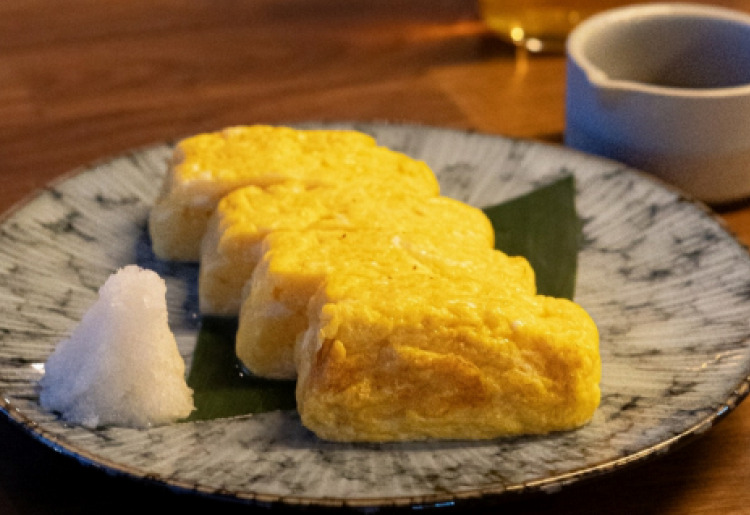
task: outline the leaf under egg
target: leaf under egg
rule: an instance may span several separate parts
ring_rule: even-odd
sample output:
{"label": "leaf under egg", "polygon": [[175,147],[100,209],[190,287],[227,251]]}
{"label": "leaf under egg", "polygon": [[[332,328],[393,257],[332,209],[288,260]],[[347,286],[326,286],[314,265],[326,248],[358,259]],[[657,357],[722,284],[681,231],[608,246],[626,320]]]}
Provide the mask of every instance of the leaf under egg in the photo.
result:
{"label": "leaf under egg", "polygon": [[194,402],[196,409],[186,420],[205,420],[278,410],[295,409],[295,381],[276,381],[256,377],[244,371],[235,353],[235,336],[238,324],[237,319],[231,318],[205,317],[202,322],[187,381],[194,392]]}
{"label": "leaf under egg", "polygon": [[569,175],[520,197],[484,209],[494,228],[496,241],[495,247],[509,255],[526,257],[534,270],[539,294],[570,299],[574,297],[582,225],[575,206],[575,178]]}

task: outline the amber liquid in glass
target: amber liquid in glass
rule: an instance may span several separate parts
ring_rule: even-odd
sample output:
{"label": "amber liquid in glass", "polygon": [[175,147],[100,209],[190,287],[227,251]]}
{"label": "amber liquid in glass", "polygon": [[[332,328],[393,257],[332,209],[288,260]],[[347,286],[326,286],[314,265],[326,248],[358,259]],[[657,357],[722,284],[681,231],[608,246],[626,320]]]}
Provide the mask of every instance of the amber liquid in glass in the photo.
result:
{"label": "amber liquid in glass", "polygon": [[562,2],[514,0],[479,0],[480,13],[484,21],[490,29],[504,39],[531,52],[564,52],[565,41],[570,31],[585,17],[594,13],[581,11],[573,5],[567,6]]}

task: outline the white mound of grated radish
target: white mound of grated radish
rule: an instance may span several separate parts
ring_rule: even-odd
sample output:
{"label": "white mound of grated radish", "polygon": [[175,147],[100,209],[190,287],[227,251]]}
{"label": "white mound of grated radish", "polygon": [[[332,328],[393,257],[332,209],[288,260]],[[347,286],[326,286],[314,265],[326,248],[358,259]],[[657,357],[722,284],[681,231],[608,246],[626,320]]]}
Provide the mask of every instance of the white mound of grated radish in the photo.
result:
{"label": "white mound of grated radish", "polygon": [[168,326],[166,300],[166,283],[154,272],[132,264],[113,273],[99,290],[99,298],[85,314],[69,339],[60,342],[45,364],[45,374],[40,382],[40,404],[46,409],[58,412],[67,421],[89,427],[109,425],[144,427],[166,424],[186,417],[194,410],[193,395],[185,380],[185,364],[179,353],[174,335]]}

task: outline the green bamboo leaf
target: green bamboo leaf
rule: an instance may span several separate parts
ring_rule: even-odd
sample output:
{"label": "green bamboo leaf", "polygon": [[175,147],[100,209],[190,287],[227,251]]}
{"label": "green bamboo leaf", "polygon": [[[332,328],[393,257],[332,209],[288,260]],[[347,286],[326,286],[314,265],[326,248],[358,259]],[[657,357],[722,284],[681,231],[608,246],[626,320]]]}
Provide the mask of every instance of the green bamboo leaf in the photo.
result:
{"label": "green bamboo leaf", "polygon": [[277,381],[258,378],[244,372],[235,353],[235,339],[238,323],[236,318],[225,318],[205,317],[202,322],[187,381],[188,385],[193,389],[196,409],[187,420],[203,420],[278,410],[291,410],[296,408],[294,381]]}
{"label": "green bamboo leaf", "polygon": [[581,221],[577,214],[575,206],[575,181],[573,176],[567,176],[546,186],[537,189],[525,195],[497,205],[485,208],[484,211],[491,220],[496,236],[496,248],[510,255],[526,257],[535,271],[538,293],[544,295],[572,299],[575,292],[578,254],[581,238]]}

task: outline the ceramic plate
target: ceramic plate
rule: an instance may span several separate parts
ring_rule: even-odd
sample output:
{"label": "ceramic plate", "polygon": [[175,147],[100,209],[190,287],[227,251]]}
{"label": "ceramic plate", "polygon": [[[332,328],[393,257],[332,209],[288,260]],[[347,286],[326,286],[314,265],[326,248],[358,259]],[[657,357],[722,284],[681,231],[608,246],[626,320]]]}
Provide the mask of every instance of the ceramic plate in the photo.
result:
{"label": "ceramic plate", "polygon": [[577,178],[577,207],[584,222],[576,300],[587,309],[600,327],[603,368],[602,402],[592,422],[579,430],[545,436],[482,441],[381,444],[336,444],[318,440],[300,425],[296,412],[279,412],[137,430],[113,427],[95,430],[70,426],[39,408],[36,387],[42,365],[58,341],[67,336],[93,301],[109,273],[130,262],[156,270],[167,280],[170,319],[180,350],[189,366],[200,322],[195,303],[196,266],[163,263],[154,259],[145,229],[147,214],[161,183],[170,146],[165,144],[144,149],[83,169],[55,183],[6,216],[0,226],[0,380],[3,412],[47,445],[103,469],[181,490],[276,506],[304,504],[369,508],[455,504],[465,499],[492,499],[512,493],[551,491],[584,478],[614,470],[664,452],[709,428],[747,395],[750,358],[750,259],[746,251],[707,210],[642,174],[618,164],[549,145],[437,128],[384,124],[341,124],[325,126],[352,127],[374,135],[380,143],[426,161],[437,173],[445,194],[481,207],[508,199],[571,173]]}

